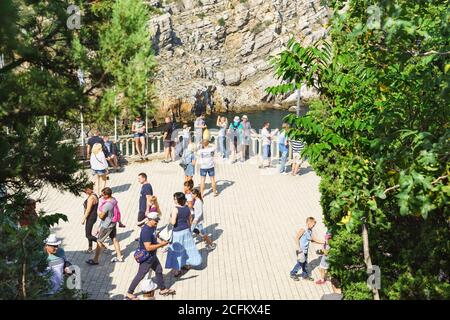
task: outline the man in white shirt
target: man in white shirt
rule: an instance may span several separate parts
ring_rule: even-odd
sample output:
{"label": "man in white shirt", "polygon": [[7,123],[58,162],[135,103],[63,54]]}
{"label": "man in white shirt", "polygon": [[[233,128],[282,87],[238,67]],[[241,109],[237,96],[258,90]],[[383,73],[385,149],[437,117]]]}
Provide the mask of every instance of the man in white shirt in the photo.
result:
{"label": "man in white shirt", "polygon": [[203,198],[205,185],[206,175],[208,174],[211,180],[214,196],[218,196],[216,185],[215,175],[214,158],[216,149],[214,145],[209,145],[209,141],[205,139],[202,143],[202,147],[198,151],[198,155],[197,160],[200,165],[200,172],[201,178],[200,187],[200,191]]}

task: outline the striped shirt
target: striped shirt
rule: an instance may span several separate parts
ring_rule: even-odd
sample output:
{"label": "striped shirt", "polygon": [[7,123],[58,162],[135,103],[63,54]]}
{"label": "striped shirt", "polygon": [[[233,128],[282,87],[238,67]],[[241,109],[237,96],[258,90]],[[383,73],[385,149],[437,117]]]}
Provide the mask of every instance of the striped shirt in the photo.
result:
{"label": "striped shirt", "polygon": [[303,150],[305,145],[302,141],[292,140],[291,141],[292,149],[293,153],[300,153],[302,149]]}

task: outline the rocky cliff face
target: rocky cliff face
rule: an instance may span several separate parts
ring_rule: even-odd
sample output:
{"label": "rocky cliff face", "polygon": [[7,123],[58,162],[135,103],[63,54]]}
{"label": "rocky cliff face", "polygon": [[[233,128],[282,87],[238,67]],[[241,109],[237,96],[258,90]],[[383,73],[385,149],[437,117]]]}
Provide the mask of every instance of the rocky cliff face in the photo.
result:
{"label": "rocky cliff face", "polygon": [[[211,112],[238,111],[248,110],[270,102],[272,106],[277,101],[267,95],[264,90],[268,86],[276,84],[269,61],[270,56],[278,53],[292,36],[303,43],[308,44],[326,36],[325,26],[329,14],[328,10],[320,4],[320,0],[153,0],[148,2],[155,7],[159,8],[160,14],[154,17],[150,23],[154,36],[152,40],[159,68],[156,85],[159,101],[158,118],[171,114],[170,110],[186,119],[201,111]],[[303,90],[302,97],[309,96],[314,93]],[[296,101],[292,95],[287,101]]]}

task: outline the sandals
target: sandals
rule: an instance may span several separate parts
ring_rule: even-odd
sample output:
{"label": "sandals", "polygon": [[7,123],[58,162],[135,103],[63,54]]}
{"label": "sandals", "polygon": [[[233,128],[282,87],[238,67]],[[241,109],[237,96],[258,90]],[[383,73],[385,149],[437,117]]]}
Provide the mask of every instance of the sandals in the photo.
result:
{"label": "sandals", "polygon": [[90,259],[86,261],[87,264],[92,265],[98,265],[99,263],[94,261],[93,259]]}
{"label": "sandals", "polygon": [[214,197],[217,197],[219,194],[217,191],[214,193]]}
{"label": "sandals", "polygon": [[140,299],[136,296],[132,296],[134,297],[132,298],[128,296],[126,296],[125,295],[124,300],[138,300]]}
{"label": "sandals", "polygon": [[326,280],[322,279],[318,279],[320,280],[315,281],[315,284],[321,285],[326,283]]}
{"label": "sandals", "polygon": [[174,272],[173,276],[176,278],[180,277],[182,274],[182,272],[181,271],[178,271]]}
{"label": "sandals", "polygon": [[91,254],[95,251],[91,248],[88,249],[83,251],[83,253],[87,254]]}
{"label": "sandals", "polygon": [[186,270],[187,271],[191,269],[193,267],[186,265],[182,267],[182,270]]}
{"label": "sandals", "polygon": [[167,291],[163,293],[161,291],[161,289],[159,293],[159,294],[163,296],[176,295],[176,291],[171,289],[166,289]]}

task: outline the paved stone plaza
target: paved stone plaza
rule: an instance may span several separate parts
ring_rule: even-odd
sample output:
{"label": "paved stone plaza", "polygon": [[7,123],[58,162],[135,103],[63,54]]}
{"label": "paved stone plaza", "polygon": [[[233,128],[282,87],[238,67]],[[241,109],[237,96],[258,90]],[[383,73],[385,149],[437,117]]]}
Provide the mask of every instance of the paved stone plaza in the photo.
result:
{"label": "paved stone plaza", "polygon": [[[204,262],[197,270],[192,269],[177,280],[172,276],[170,270],[164,269],[164,277],[167,284],[178,292],[175,297],[163,297],[156,293],[156,299],[319,299],[324,295],[332,292],[331,284],[317,285],[310,281],[293,282],[289,277],[289,272],[295,262],[295,235],[299,228],[303,227],[307,216],[313,216],[319,221],[314,231],[321,238],[325,230],[321,217],[320,196],[318,189],[319,179],[309,166],[303,165],[300,176],[280,175],[272,169],[259,169],[255,163],[220,164],[216,166],[219,196],[213,197],[207,177],[205,204],[205,226],[217,245],[216,250],[207,253],[202,242],[198,245]],[[68,215],[69,222],[62,222],[52,230],[63,240],[62,244],[70,261],[81,267],[82,289],[87,291],[92,299],[122,299],[139,267],[132,256],[139,243],[133,240],[139,235],[136,225],[140,186],[137,181],[138,172],[146,172],[160,203],[163,216],[160,227],[167,223],[169,213],[173,205],[172,194],[177,191],[182,191],[183,171],[176,163],[164,164],[157,160],[141,163],[136,162],[125,167],[124,172],[111,174],[107,185],[113,188],[113,196],[118,199],[126,228],[118,228],[118,237],[125,259],[124,263],[110,263],[112,250],[100,257],[100,265],[90,266],[84,262],[93,256],[82,252],[88,248],[82,221],[84,196],[78,197],[49,188],[43,192],[44,200],[40,207],[51,213],[59,212]],[[313,276],[317,280],[319,259],[315,252],[321,246],[311,244],[308,264]],[[158,256],[164,268],[166,255],[158,249]],[[197,187],[200,179],[197,171],[194,181]],[[111,242],[109,248],[114,249]]]}

